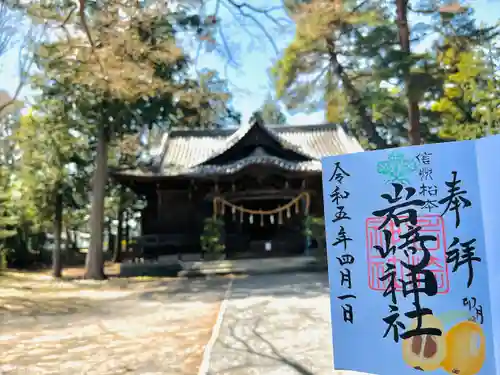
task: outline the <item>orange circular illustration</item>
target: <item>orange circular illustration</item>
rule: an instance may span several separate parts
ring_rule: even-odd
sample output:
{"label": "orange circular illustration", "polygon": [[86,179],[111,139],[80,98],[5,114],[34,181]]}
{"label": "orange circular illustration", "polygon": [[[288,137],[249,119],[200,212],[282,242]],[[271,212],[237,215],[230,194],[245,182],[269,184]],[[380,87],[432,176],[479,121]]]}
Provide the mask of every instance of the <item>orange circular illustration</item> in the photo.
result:
{"label": "orange circular illustration", "polygon": [[[402,346],[403,352],[403,360],[410,366],[416,369],[424,371],[433,371],[439,368],[446,355],[446,346],[443,323],[438,318],[433,315],[426,315],[422,317],[422,328],[439,328],[444,333],[440,336],[432,335],[424,335],[416,336],[403,340]],[[410,329],[415,329],[417,326],[417,320],[414,319]]]}
{"label": "orange circular illustration", "polygon": [[480,371],[484,363],[486,355],[485,344],[485,337],[481,326],[475,322],[469,321],[464,321],[457,324],[450,329],[445,336],[447,349],[446,357],[442,363],[442,367],[450,374],[461,375],[475,375]]}

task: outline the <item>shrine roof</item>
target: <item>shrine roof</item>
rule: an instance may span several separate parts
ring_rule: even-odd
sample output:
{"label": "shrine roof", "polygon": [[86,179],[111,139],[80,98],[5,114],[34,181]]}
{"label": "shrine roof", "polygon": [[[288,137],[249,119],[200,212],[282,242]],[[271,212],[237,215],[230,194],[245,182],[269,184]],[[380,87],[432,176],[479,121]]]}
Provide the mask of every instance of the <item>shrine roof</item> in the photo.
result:
{"label": "shrine roof", "polygon": [[[346,133],[341,126],[333,124],[290,126],[292,125],[264,125],[256,123],[252,123],[238,128],[210,129],[185,129],[175,128],[164,134],[149,166],[140,170],[119,171],[120,175],[163,176],[195,176],[232,174],[250,165],[269,165],[292,171],[321,172],[321,166],[320,159],[325,156],[364,151],[357,141]],[[304,161],[295,161],[285,160],[267,153],[263,148],[258,145],[251,154],[238,160],[223,164],[212,164],[211,160],[236,145],[255,126],[261,126],[266,133],[284,148],[299,155]]]}

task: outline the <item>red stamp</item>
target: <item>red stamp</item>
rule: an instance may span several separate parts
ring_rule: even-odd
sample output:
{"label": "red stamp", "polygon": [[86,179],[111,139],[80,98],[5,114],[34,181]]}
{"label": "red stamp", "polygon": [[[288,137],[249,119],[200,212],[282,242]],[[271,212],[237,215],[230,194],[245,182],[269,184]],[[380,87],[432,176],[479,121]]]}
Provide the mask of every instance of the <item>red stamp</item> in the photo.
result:
{"label": "red stamp", "polygon": [[[406,279],[404,267],[396,255],[391,255],[384,260],[373,246],[377,245],[385,247],[382,230],[377,229],[384,222],[385,218],[371,217],[366,219],[366,244],[368,271],[369,288],[373,290],[384,291],[390,280],[381,281],[380,279],[384,274],[386,263],[393,263],[396,267],[396,290],[401,292],[402,286],[399,279]],[[429,242],[428,248],[431,253],[431,259],[426,269],[430,270],[435,275],[438,285],[438,294],[446,294],[449,290],[449,286],[448,267],[445,256],[446,248],[446,242],[444,224],[443,218],[439,215],[435,214],[429,214],[418,217],[418,224],[422,229],[419,233],[433,235],[437,238],[435,242]],[[398,237],[402,233],[406,233],[408,229],[406,223],[402,223],[398,229],[391,220],[384,229],[390,230],[392,234],[391,245],[397,246],[402,240]],[[414,255],[410,255],[410,264],[417,264],[421,258],[420,252]]]}

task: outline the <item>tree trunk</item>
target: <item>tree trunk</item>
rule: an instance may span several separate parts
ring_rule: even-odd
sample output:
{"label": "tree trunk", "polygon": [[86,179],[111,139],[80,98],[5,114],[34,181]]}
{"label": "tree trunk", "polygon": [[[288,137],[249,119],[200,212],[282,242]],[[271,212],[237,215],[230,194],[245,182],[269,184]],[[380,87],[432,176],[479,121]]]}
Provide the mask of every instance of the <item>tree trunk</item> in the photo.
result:
{"label": "tree trunk", "polygon": [[408,120],[409,122],[408,137],[410,144],[415,145],[421,144],[420,120],[420,116],[418,98],[415,98],[412,94],[412,85],[411,68],[409,60],[411,56],[410,37],[410,31],[407,17],[408,9],[408,0],[396,0],[397,21],[399,36],[399,41],[401,49],[404,53],[405,64],[404,71],[405,90],[408,102]]}
{"label": "tree trunk", "polygon": [[125,241],[125,248],[127,252],[129,249],[130,234],[130,230],[128,222],[130,217],[130,213],[127,209],[125,212],[125,218],[124,222],[125,226],[125,233],[124,237]]}
{"label": "tree trunk", "polygon": [[121,261],[122,244],[123,236],[123,226],[124,204],[124,189],[121,185],[119,194],[118,215],[117,235],[116,242],[114,248],[113,258],[113,262],[117,263]]}
{"label": "tree trunk", "polygon": [[112,229],[112,222],[111,222],[108,233],[108,250],[114,257],[115,247],[116,237]]}
{"label": "tree trunk", "polygon": [[73,248],[75,251],[76,252],[80,252],[81,247],[80,235],[80,230],[81,228],[77,226],[72,229],[73,233],[72,241],[73,243]]}
{"label": "tree trunk", "polygon": [[106,189],[107,178],[108,148],[108,141],[106,131],[104,124],[99,124],[98,129],[98,134],[96,158],[96,169],[93,177],[92,198],[90,218],[90,225],[91,235],[89,247],[86,259],[84,279],[88,279],[101,280],[105,279],[104,271],[103,252],[103,235],[104,213],[104,204]]}
{"label": "tree trunk", "polygon": [[52,276],[55,278],[62,278],[62,267],[61,254],[63,217],[63,197],[58,183],[56,188],[55,195],[55,211],[54,234],[54,247],[52,253]]}
{"label": "tree trunk", "polygon": [[64,225],[64,230],[63,230],[66,236],[65,243],[65,249],[66,257],[72,247],[71,245],[72,241],[69,229],[68,230],[67,224],[65,227]]}
{"label": "tree trunk", "polygon": [[375,145],[377,149],[387,148],[387,143],[377,132],[376,127],[371,118],[367,107],[363,102],[360,94],[353,84],[351,80],[338,60],[337,53],[335,49],[335,45],[333,39],[328,42],[328,48],[330,61],[338,78],[341,82],[350,106],[353,108],[360,119],[363,130],[365,131],[369,141]]}
{"label": "tree trunk", "polygon": [[68,226],[66,225],[64,229],[66,235],[65,248],[65,254],[64,261],[66,265],[72,265],[75,257],[74,256],[74,244],[71,232]]}

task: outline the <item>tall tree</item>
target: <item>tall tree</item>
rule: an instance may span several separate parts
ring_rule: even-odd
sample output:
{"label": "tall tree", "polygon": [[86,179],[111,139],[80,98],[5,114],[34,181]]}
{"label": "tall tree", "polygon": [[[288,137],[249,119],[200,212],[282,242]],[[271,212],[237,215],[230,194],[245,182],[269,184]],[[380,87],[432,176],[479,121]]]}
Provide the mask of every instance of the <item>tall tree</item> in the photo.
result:
{"label": "tall tree", "polygon": [[[408,139],[410,144],[415,145],[420,144],[422,139],[421,128],[420,102],[423,98],[424,90],[421,90],[421,81],[424,74],[429,74],[429,72],[418,69],[418,64],[422,62],[422,54],[411,53],[411,32],[409,22],[410,0],[395,0],[396,8],[396,22],[398,30],[399,43],[401,55],[399,65],[404,86],[408,110]],[[434,12],[444,18],[450,20],[456,15],[460,15],[466,11],[466,8],[455,2],[450,3],[440,6],[438,1],[431,1],[429,6],[422,11],[425,13]]]}
{"label": "tall tree", "polygon": [[[15,227],[19,221],[19,215],[16,216],[17,208],[14,202],[14,196],[19,193],[15,188],[14,184],[17,161],[18,151],[12,137],[18,125],[19,112],[22,107],[23,103],[15,100],[5,91],[0,91],[0,270],[7,266],[7,255],[6,240],[18,234]],[[0,38],[0,44],[2,43]]]}
{"label": "tall tree", "polygon": [[[428,105],[440,95],[444,79],[434,51],[412,52],[411,47],[431,36],[437,37],[439,43],[450,31],[449,25],[453,25],[455,30],[468,31],[463,37],[472,38],[479,31],[472,31],[471,14],[456,6],[440,7],[438,1],[415,1],[397,0],[393,2],[348,0],[341,1],[313,0],[296,8],[295,13],[297,24],[295,37],[274,69],[277,80],[277,92],[290,108],[305,106],[309,109],[325,107],[328,120],[345,121],[350,131],[369,147],[383,148],[394,145],[419,144],[423,138],[427,142],[437,140],[435,129],[439,126],[439,118],[436,112],[429,110]],[[428,17],[428,22],[419,23],[409,28],[410,12]]]}
{"label": "tall tree", "polygon": [[402,64],[401,66],[403,76],[408,109],[408,121],[409,125],[408,136],[409,143],[413,145],[417,145],[421,143],[420,124],[419,99],[412,89],[412,86],[415,79],[411,71],[412,68],[410,38],[410,28],[408,18],[408,12],[409,0],[396,0],[396,20],[398,28],[399,43],[400,47]]}
{"label": "tall tree", "polygon": [[[107,204],[108,208],[107,213],[108,223],[111,223],[112,219],[116,218],[116,236],[115,240],[112,244],[112,262],[120,262],[122,254],[122,244],[125,240],[128,246],[128,239],[125,235],[127,231],[123,228],[128,226],[126,218],[126,212],[134,207],[138,197],[131,191],[122,185],[110,185]],[[138,156],[141,152],[139,136],[136,134],[127,134],[120,139],[116,139],[111,146],[112,151],[111,153],[110,166],[118,168],[128,168],[132,169],[137,168],[140,161]]]}
{"label": "tall tree", "polygon": [[[343,122],[351,117],[350,130],[360,139],[364,139],[374,147],[381,148],[388,146],[388,142],[383,136],[383,124],[374,121],[369,103],[364,93],[367,84],[376,85],[369,62],[387,53],[396,37],[395,29],[386,16],[382,1],[362,2],[359,6],[355,0],[338,1],[314,0],[309,3],[298,7],[294,17],[296,21],[296,30],[294,39],[274,68],[278,98],[282,99],[290,109],[313,109],[319,106],[325,107],[328,121],[333,122]],[[346,110],[346,104],[350,110]]]}
{"label": "tall tree", "polygon": [[0,165],[0,271],[3,266],[5,266],[6,252],[4,241],[9,238],[15,235],[16,233],[13,226],[17,223],[17,219],[14,213],[14,207],[12,207],[12,194],[10,178],[7,170],[4,166]]}
{"label": "tall tree", "polygon": [[37,218],[42,227],[52,231],[54,239],[54,247],[52,251],[52,275],[58,279],[62,274],[62,261],[61,256],[64,208],[72,209],[79,208],[77,202],[81,202],[86,191],[81,189],[82,185],[78,178],[86,177],[80,173],[85,166],[82,161],[88,147],[84,137],[72,132],[71,121],[68,117],[64,102],[52,100],[41,100],[37,106],[38,114],[30,113],[22,117],[16,133],[16,144],[21,150],[18,174],[26,191],[23,198],[25,202],[30,201],[36,209]]}
{"label": "tall tree", "polygon": [[70,34],[68,39],[60,39],[54,42],[44,44],[37,54],[39,66],[43,73],[42,79],[48,96],[65,97],[72,107],[71,116],[79,120],[81,133],[86,135],[95,149],[95,167],[92,182],[92,196],[90,220],[91,239],[86,261],[85,278],[104,279],[102,246],[103,240],[104,200],[106,193],[109,143],[127,132],[137,132],[146,124],[150,126],[167,126],[181,122],[188,126],[200,126],[199,117],[192,116],[192,111],[211,94],[200,89],[200,84],[187,76],[187,58],[176,43],[173,23],[183,16],[170,12],[166,9],[143,8],[137,1],[113,1],[103,4],[95,3],[84,26],[80,21],[81,15],[75,15],[75,7],[70,4],[61,8],[48,7],[44,9],[44,19],[51,18],[60,25],[61,18],[65,19],[65,28],[70,26],[83,32]]}
{"label": "tall tree", "polygon": [[[463,45],[459,40],[448,40],[442,48],[439,58],[445,77],[445,83],[442,96],[432,104],[432,110],[440,114],[443,125],[440,131],[440,135],[443,139],[452,140],[458,140],[475,139],[491,133],[497,133],[500,128],[500,86],[495,67],[490,64],[489,56],[475,46],[469,44]],[[466,42],[462,38],[461,42]]]}

